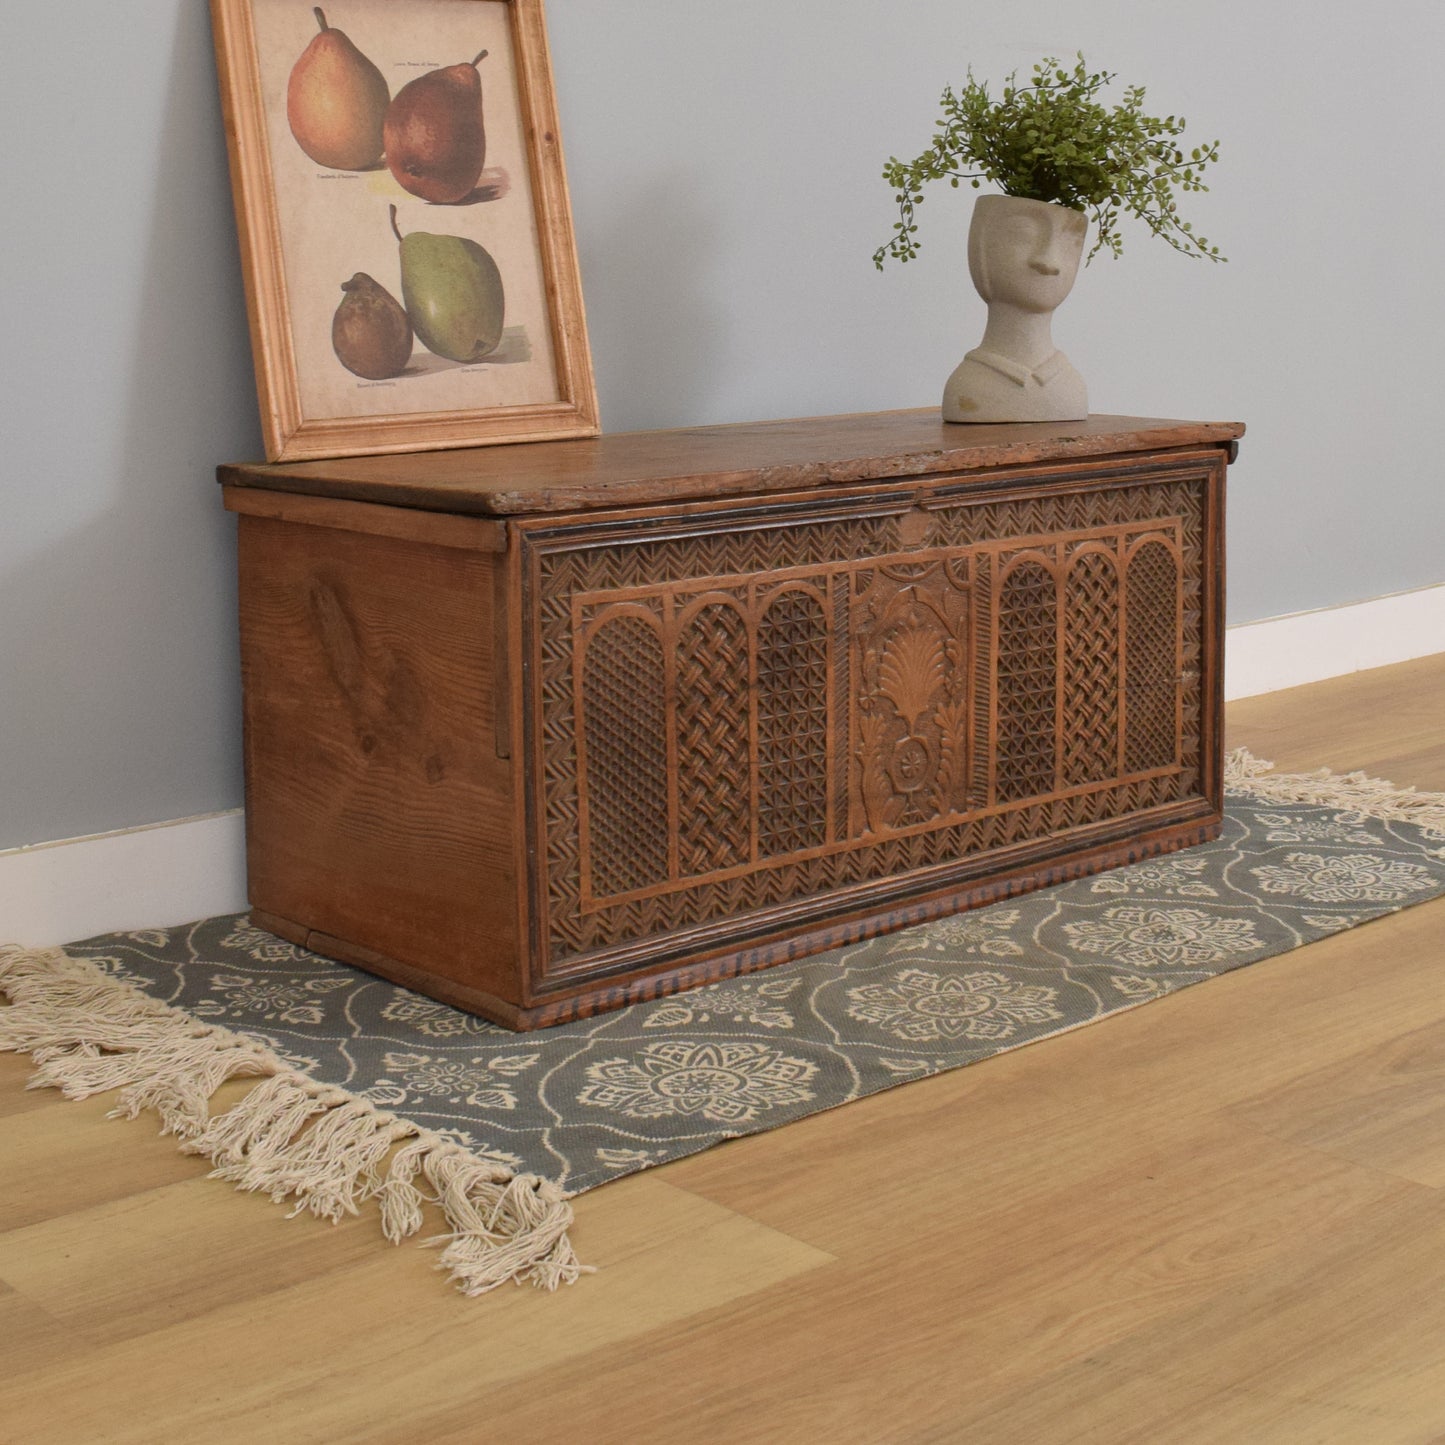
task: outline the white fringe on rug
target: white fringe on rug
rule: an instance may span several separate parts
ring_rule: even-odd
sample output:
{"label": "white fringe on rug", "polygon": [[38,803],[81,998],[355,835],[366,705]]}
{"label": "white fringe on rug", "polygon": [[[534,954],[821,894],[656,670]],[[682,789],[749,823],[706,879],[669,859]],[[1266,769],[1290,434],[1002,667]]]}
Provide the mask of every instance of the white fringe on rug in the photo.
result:
{"label": "white fringe on rug", "polygon": [[1407,822],[1433,832],[1445,833],[1445,793],[1424,792],[1369,777],[1359,771],[1342,775],[1323,769],[1307,774],[1273,774],[1274,763],[1260,759],[1241,747],[1226,756],[1225,786],[1266,802],[1331,807],[1385,821]]}
{"label": "white fringe on rug", "polygon": [[[12,1001],[0,1011],[0,1050],[29,1053],[39,1067],[27,1087],[54,1087],[74,1101],[119,1088],[114,1116],[135,1118],[145,1108],[159,1113],[163,1132],[179,1136],[182,1152],[204,1156],[215,1165],[211,1175],[294,1206],[335,1222],[372,1198],[379,1199],[384,1234],[395,1244],[423,1228],[423,1203],[439,1204],[451,1231],[424,1242],[442,1247],[439,1264],[467,1295],[478,1295],[511,1280],[554,1289],[590,1270],[578,1263],[567,1234],[574,1212],[559,1186],[536,1175],[521,1175],[359,1098],[294,1071],[265,1046],[233,1031],[204,1023],[57,949],[30,950],[0,946],[0,991]],[[207,1102],[226,1079],[262,1079],[233,1107],[211,1117]]]}

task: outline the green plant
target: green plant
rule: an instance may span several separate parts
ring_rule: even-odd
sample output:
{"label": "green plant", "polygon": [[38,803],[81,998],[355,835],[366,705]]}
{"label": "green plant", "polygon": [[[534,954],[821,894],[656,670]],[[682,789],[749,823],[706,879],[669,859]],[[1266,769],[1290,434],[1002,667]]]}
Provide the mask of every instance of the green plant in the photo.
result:
{"label": "green plant", "polygon": [[905,262],[918,254],[916,214],[925,182],[947,179],[954,188],[967,179],[976,190],[985,180],[998,185],[1005,194],[1055,203],[1085,212],[1096,223],[1096,238],[1088,260],[1105,246],[1116,256],[1122,252],[1119,213],[1128,211],[1180,252],[1217,261],[1227,259],[1178,214],[1174,192],[1208,191],[1201,178],[1205,167],[1218,159],[1218,141],[1193,148],[1187,157],[1176,142],[1186,126],[1183,116],[1154,117],[1143,113],[1144,87],[1127,87],[1122,104],[1109,108],[1095,97],[1115,76],[1107,72],[1089,73],[1081,52],[1071,73],[1050,57],[1034,65],[1031,84],[1018,85],[1016,71],[1007,78],[1001,99],[995,103],[970,69],[961,92],[946,87],[932,147],[909,163],[890,157],[882,176],[894,189],[901,214],[892,239],[873,254],[878,269],[889,255]]}

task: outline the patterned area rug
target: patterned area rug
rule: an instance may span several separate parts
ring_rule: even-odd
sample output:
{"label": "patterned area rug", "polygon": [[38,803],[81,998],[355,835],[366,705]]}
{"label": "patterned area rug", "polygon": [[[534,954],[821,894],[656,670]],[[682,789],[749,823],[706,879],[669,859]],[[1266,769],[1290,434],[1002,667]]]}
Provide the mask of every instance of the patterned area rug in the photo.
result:
{"label": "patterned area rug", "polygon": [[[421,1228],[423,1201],[441,1204],[449,1223],[441,1262],[469,1294],[518,1278],[553,1287],[582,1272],[567,1240],[571,1196],[630,1173],[1054,1035],[1445,892],[1445,799],[1353,776],[1277,776],[1245,753],[1231,757],[1227,827],[1218,842],[965,913],[739,979],[537,1033],[520,1036],[284,942],[237,917],[91,939],[60,951],[0,950],[0,986],[13,1002],[0,1012],[0,1047],[31,1052],[40,1066],[33,1084],[59,1087],[72,1099],[120,1088],[119,1114],[154,1108],[185,1150],[212,1159],[217,1176],[334,1219],[377,1197],[386,1234],[395,1241]],[[211,1118],[206,1102],[224,1079],[248,1075],[264,1080],[230,1110]]]}

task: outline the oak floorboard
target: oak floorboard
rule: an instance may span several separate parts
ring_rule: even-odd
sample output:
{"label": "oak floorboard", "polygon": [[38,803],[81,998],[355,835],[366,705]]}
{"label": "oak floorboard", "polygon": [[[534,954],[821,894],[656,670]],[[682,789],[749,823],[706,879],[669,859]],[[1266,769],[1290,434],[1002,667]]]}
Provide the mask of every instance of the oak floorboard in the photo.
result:
{"label": "oak floorboard", "polygon": [[1231,1118],[1266,1135],[1315,1148],[1399,1177],[1439,1188],[1445,1187],[1445,1023],[1435,1022],[1320,1068],[1230,1108]]}
{"label": "oak floorboard", "polygon": [[[131,1120],[106,1118],[114,1099],[100,1097],[78,1102],[66,1102],[56,1091],[31,1091],[36,1107],[0,1118],[0,1151],[5,1187],[0,1190],[0,1231],[11,1231],[101,1204],[143,1194],[165,1185],[203,1178],[209,1167],[204,1161],[179,1154],[174,1140],[160,1135],[154,1114]],[[28,1059],[0,1053],[0,1090],[21,1089],[33,1070]]]}
{"label": "oak floorboard", "polygon": [[[0,1356],[5,1374],[16,1375],[53,1367],[58,1363],[75,1358],[89,1349],[89,1340],[0,1279]],[[4,1424],[0,1420],[0,1440],[4,1440]]]}
{"label": "oak floorboard", "polygon": [[26,1084],[34,1069],[28,1058],[0,1052],[0,1120],[46,1107],[47,1091],[26,1089]]}
{"label": "oak floorboard", "polygon": [[378,1222],[372,1211],[334,1225],[307,1215],[287,1219],[287,1209],[255,1207],[260,1202],[201,1176],[141,1193],[136,1193],[0,1234],[0,1277],[22,1294],[44,1300],[48,1312],[98,1343],[128,1338],[188,1321],[225,1305],[257,1299],[316,1276],[354,1268],[374,1256],[380,1244]]}
{"label": "oak floorboard", "polygon": [[1436,1191],[1422,1191],[1295,1254],[1285,1265],[1052,1372],[981,1410],[955,1413],[905,1437],[914,1445],[955,1441],[1097,1442],[1101,1445],[1380,1445],[1433,1444],[1445,1436],[1445,1293],[1439,1288],[1438,1262],[1445,1253],[1445,1199]]}
{"label": "oak floorboard", "polygon": [[[399,1442],[423,1439],[415,1423],[437,1401],[461,1393],[487,1401],[485,1413],[472,1421],[473,1439],[489,1438],[491,1404],[518,1390],[517,1381],[585,1352],[684,1323],[690,1316],[815,1270],[836,1267],[831,1257],[707,1201],[644,1175],[600,1191],[576,1240],[600,1269],[594,1278],[557,1296],[529,1288],[504,1288],[483,1299],[466,1299],[418,1264],[414,1247],[391,1250],[380,1243],[366,1256],[255,1297],[243,1295],[216,1304],[199,1319],[185,1319],[92,1349],[80,1358],[0,1379],[0,1438],[8,1445],[234,1445],[237,1440],[351,1445],[380,1429]],[[75,1304],[65,1285],[33,1281],[44,1298]],[[197,1213],[215,1211],[198,1200]]]}
{"label": "oak floorboard", "polygon": [[[476,1301],[454,1294],[418,1249],[381,1243],[373,1215],[335,1232],[209,1180],[147,1121],[106,1121],[104,1099],[73,1105],[48,1092],[20,1095],[28,1064],[0,1055],[0,1301],[0,1438],[8,1445],[164,1445],[180,1441],[467,1445],[525,1428],[539,1441],[916,1442],[1046,1445],[1053,1441],[1394,1445],[1445,1438],[1445,1294],[1438,1287],[1445,1235],[1432,1090],[1445,1023],[1445,901],[1436,900],[1066,1035],[601,1189],[578,1200],[575,1245],[601,1272],[554,1296],[510,1288]],[[1291,771],[1330,766],[1445,791],[1445,655],[1230,705],[1228,739]]]}

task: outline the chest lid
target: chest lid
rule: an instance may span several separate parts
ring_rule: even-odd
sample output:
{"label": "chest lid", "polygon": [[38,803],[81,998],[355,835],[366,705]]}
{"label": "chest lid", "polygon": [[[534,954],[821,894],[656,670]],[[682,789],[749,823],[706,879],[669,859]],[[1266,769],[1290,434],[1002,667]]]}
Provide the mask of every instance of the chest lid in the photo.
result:
{"label": "chest lid", "polygon": [[934,407],[890,412],[606,435],[593,438],[293,463],[224,465],[217,470],[223,484],[462,514],[522,516],[824,488],[841,484],[986,471],[994,468],[1201,446],[1225,446],[1244,433],[1244,424],[1098,415],[1070,422],[966,425],[946,423]]}

